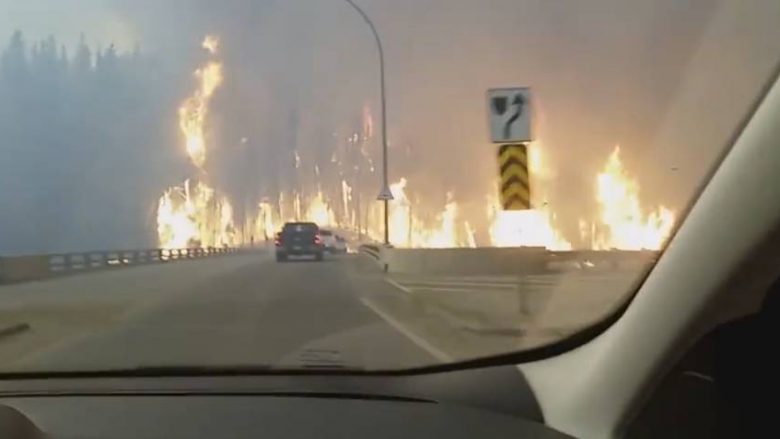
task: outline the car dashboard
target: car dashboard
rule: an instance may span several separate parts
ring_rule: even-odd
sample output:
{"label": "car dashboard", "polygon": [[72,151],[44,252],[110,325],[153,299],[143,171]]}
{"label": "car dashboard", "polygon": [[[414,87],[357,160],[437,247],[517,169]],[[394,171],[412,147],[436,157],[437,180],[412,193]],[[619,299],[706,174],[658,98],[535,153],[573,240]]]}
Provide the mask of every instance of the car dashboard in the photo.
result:
{"label": "car dashboard", "polygon": [[0,384],[0,437],[11,439],[56,438],[255,438],[260,437],[293,438],[311,437],[322,438],[364,437],[381,438],[480,437],[503,438],[562,438],[567,436],[545,426],[530,389],[517,368],[507,367],[418,375],[302,375],[151,377],[71,377],[23,379],[4,379]]}

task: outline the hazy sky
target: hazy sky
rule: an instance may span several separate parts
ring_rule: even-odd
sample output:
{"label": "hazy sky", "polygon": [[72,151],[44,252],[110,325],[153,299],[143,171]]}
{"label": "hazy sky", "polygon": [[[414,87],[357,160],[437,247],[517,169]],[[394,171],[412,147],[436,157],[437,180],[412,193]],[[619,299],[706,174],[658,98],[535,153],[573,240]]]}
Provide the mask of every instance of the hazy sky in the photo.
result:
{"label": "hazy sky", "polygon": [[116,9],[117,1],[107,0],[0,0],[0,31],[5,37],[16,29],[22,30],[32,39],[41,39],[53,34],[61,41],[71,45],[77,42],[82,31],[88,35],[88,41],[91,45],[115,43],[119,47],[132,49],[133,45],[140,40],[140,35],[135,25]]}
{"label": "hazy sky", "polygon": [[[495,179],[495,148],[487,139],[485,92],[490,87],[518,85],[534,87],[537,129],[546,165],[536,190],[563,219],[563,228],[575,233],[577,218],[593,214],[595,175],[617,143],[621,145],[628,171],[639,180],[647,205],[662,203],[682,209],[780,55],[780,2],[769,0],[742,2],[726,0],[663,0],[639,2],[620,0],[357,0],[374,19],[384,40],[388,64],[388,127],[391,143],[391,178],[409,177],[410,186],[426,203],[439,209],[450,190],[471,214],[482,213]],[[183,95],[192,87],[191,71],[205,58],[197,44],[206,32],[221,36],[227,81],[214,102],[209,172],[216,183],[249,202],[276,186],[294,148],[301,150],[308,174],[295,176],[298,182],[314,182],[313,164],[326,159],[358,125],[363,105],[378,115],[377,56],[365,23],[341,0],[108,0],[0,0],[0,40],[19,28],[32,39],[52,34],[71,47],[83,31],[91,45],[115,43],[122,51],[139,43],[143,51],[157,57]],[[241,138],[250,138],[251,155],[239,146]],[[370,146],[375,159],[379,147],[375,137]],[[378,191],[378,180],[373,180],[369,192]],[[324,182],[335,187],[337,180]]]}

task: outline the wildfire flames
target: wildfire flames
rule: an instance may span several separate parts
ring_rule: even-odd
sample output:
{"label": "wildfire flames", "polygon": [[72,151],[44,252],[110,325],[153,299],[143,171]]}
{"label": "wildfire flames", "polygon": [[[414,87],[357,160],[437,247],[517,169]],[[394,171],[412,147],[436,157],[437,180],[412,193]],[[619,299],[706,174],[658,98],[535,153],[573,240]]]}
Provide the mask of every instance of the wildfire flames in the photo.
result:
{"label": "wildfire flames", "polygon": [[336,226],[337,224],[335,213],[334,213],[325,200],[321,191],[318,191],[315,197],[311,199],[304,213],[303,217],[308,221],[314,222],[322,226]]}
{"label": "wildfire flames", "polygon": [[572,250],[572,244],[561,236],[559,232],[552,226],[552,214],[547,210],[507,211],[500,211],[498,205],[490,206],[488,210],[492,212],[493,218],[489,231],[492,245],[498,247],[518,247],[522,246],[543,247],[553,250]]}
{"label": "wildfire flames", "polygon": [[[600,250],[653,250],[660,249],[670,234],[675,222],[675,212],[662,206],[645,214],[640,203],[638,183],[627,174],[620,160],[620,150],[617,146],[596,178],[596,199],[599,209],[598,220],[592,222],[580,221],[581,235],[591,237],[588,247]],[[467,222],[457,220],[459,206],[453,201],[448,201],[440,216],[440,223],[428,228],[410,212],[410,203],[406,193],[407,181],[402,179],[391,187],[395,198],[390,207],[391,242],[396,245],[410,247],[458,247],[473,246],[473,232]],[[488,230],[491,245],[497,247],[542,247],[552,250],[571,250],[573,246],[555,226],[555,216],[549,207],[520,211],[501,211],[497,195],[488,197],[487,212],[490,226]],[[539,148],[531,148],[531,170],[542,167]],[[471,239],[464,239],[459,230],[464,230]]]}
{"label": "wildfire flames", "polygon": [[620,158],[620,150],[617,146],[610,156],[603,171],[597,177],[597,199],[600,209],[600,222],[603,226],[604,232],[595,236],[592,246],[597,249],[619,249],[623,250],[660,249],[672,230],[675,220],[674,212],[662,206],[646,214],[643,211],[639,197],[639,186],[637,182],[629,177],[623,168]]}
{"label": "wildfire flames", "polygon": [[[199,87],[191,97],[186,100],[179,109],[180,128],[186,139],[186,150],[191,160],[197,167],[202,168],[206,159],[206,144],[204,136],[204,125],[208,114],[209,104],[212,96],[223,80],[222,65],[217,62],[210,62],[205,66],[195,71],[195,75],[199,81]],[[215,55],[218,43],[215,37],[207,36],[203,43],[203,48]]]}
{"label": "wildfire flames", "polygon": [[[167,189],[159,199],[157,214],[157,229],[160,246],[164,248],[227,246],[240,244],[241,238],[234,225],[232,206],[226,198],[219,195],[202,180],[193,185],[188,179],[182,186],[177,186]],[[204,130],[211,97],[223,81],[222,65],[215,61],[210,61],[202,68],[196,70],[195,76],[198,80],[198,86],[193,95],[185,100],[178,111],[180,129],[185,138],[185,149],[192,163],[200,169],[204,166],[207,152]],[[201,44],[211,55],[215,55],[218,47],[218,40],[212,36],[207,36]]]}
{"label": "wildfire flames", "polygon": [[[670,234],[675,222],[674,212],[662,206],[646,214],[643,211],[639,196],[639,184],[624,170],[620,157],[620,148],[616,147],[608,159],[602,171],[596,176],[595,185],[599,215],[597,220],[589,222],[583,219],[579,222],[580,238],[588,243],[587,247],[599,250],[617,249],[622,250],[653,250],[660,249]],[[573,246],[553,225],[555,216],[548,207],[525,211],[501,211],[495,200],[489,208],[489,212],[493,212],[490,231],[492,245],[499,247],[510,246],[539,246],[554,250],[570,250]],[[530,153],[532,174],[535,169],[544,169],[539,153],[541,148],[530,148]]]}
{"label": "wildfire flames", "polygon": [[[234,246],[272,237],[285,221],[308,221],[345,231],[356,231],[368,239],[380,240],[383,235],[383,215],[381,203],[361,199],[357,186],[352,186],[342,179],[339,190],[331,201],[319,187],[314,194],[296,190],[281,193],[257,203],[255,216],[245,222],[244,230],[238,231],[234,224],[233,209],[229,201],[204,181],[207,147],[205,127],[212,97],[223,82],[223,65],[212,59],[194,72],[199,85],[178,109],[179,127],[185,139],[185,149],[193,165],[202,171],[195,182],[188,180],[165,191],[158,201],[157,228],[160,247],[167,248],[202,246]],[[483,236],[472,227],[452,193],[448,193],[440,209],[429,210],[431,204],[422,204],[405,177],[390,186],[395,199],[389,203],[390,242],[397,246],[434,248],[490,246],[503,247],[525,246],[542,247],[554,250],[571,250],[574,246],[556,226],[555,210],[545,202],[543,190],[555,182],[552,173],[543,161],[539,144],[534,144],[528,149],[535,210],[502,211],[495,190],[486,200]],[[675,213],[662,206],[652,210],[644,209],[639,199],[639,184],[626,172],[620,159],[620,149],[616,147],[595,179],[595,200],[599,213],[593,220],[579,219],[580,246],[596,249],[660,249],[671,232],[675,221]],[[350,143],[359,147],[360,156],[374,173],[373,163],[365,147],[374,130],[369,107],[363,106],[363,134],[350,136]],[[218,53],[219,39],[207,35],[201,46],[213,58]],[[294,150],[295,172],[304,172],[299,153]],[[331,161],[342,166],[334,154]],[[315,166],[316,177],[320,176],[319,168]]]}
{"label": "wildfire flames", "polygon": [[[406,194],[407,180],[403,178],[400,181],[390,186],[394,198],[389,207],[390,241],[396,245],[410,247],[442,248],[451,247],[465,247],[474,246],[473,233],[467,223],[458,221],[458,205],[452,198],[452,194],[447,194],[447,201],[443,209],[434,219],[431,225],[426,226],[425,221],[418,215],[413,214],[412,204]],[[379,235],[376,230],[371,235]]]}
{"label": "wildfire flames", "polygon": [[239,235],[233,223],[233,212],[230,203],[223,197],[217,196],[214,190],[200,182],[193,185],[190,181],[186,181],[183,186],[168,189],[159,200],[158,211],[158,236],[164,248],[207,247],[231,246],[240,244]]}

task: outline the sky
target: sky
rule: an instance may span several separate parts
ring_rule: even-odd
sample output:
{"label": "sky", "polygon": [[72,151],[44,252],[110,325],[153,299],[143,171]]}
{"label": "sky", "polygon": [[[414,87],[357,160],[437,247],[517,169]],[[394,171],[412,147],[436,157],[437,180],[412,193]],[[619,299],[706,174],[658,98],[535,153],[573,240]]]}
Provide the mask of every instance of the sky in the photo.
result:
{"label": "sky", "polygon": [[[361,0],[361,4],[377,25],[386,49],[391,180],[408,177],[410,190],[433,212],[440,209],[450,191],[472,217],[482,214],[496,179],[495,146],[488,141],[485,91],[491,87],[531,86],[534,94],[534,126],[545,167],[538,170],[537,200],[551,206],[570,235],[576,234],[577,220],[595,215],[594,177],[616,145],[620,145],[628,171],[639,181],[647,206],[664,204],[677,210],[683,209],[780,57],[780,5],[777,1],[668,0],[639,3],[616,0],[575,1],[571,0]],[[328,160],[350,134],[358,130],[364,106],[378,119],[377,57],[368,28],[342,0],[166,0],[48,0],[0,0],[0,40],[20,28],[31,40],[52,34],[71,47],[83,32],[90,47],[114,45],[126,52],[137,46],[158,60],[171,89],[184,96],[192,85],[192,72],[205,57],[197,44],[207,32],[220,36],[227,81],[214,100],[208,177],[244,205],[291,185],[336,187],[339,178],[315,175],[314,166]],[[359,182],[367,193],[379,192],[378,175],[371,174]],[[288,170],[294,148],[301,151],[305,172]],[[378,161],[378,135],[368,145],[372,157]]]}
{"label": "sky", "polygon": [[93,45],[106,45],[112,43],[129,50],[139,41],[140,35],[136,26],[115,9],[115,2],[102,0],[71,0],[67,1],[35,0],[16,1],[12,0],[1,0],[0,5],[0,29],[5,37],[17,28],[33,39],[41,39],[53,34],[61,41],[76,45],[82,32],[89,34],[88,42]]}

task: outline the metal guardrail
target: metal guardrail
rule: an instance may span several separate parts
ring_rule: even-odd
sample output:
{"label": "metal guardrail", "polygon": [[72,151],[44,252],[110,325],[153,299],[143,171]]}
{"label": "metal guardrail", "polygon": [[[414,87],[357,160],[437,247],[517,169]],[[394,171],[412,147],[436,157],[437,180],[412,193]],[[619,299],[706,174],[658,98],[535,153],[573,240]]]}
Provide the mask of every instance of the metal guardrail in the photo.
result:
{"label": "metal guardrail", "polygon": [[242,250],[238,248],[218,247],[206,248],[122,250],[104,251],[97,251],[35,255],[0,257],[0,284],[43,279],[55,276],[91,271],[131,266],[172,262],[182,260],[187,260],[231,254]]}
{"label": "metal guardrail", "polygon": [[380,260],[380,250],[379,246],[375,245],[364,244],[359,246],[358,252],[368,255],[376,260]]}

